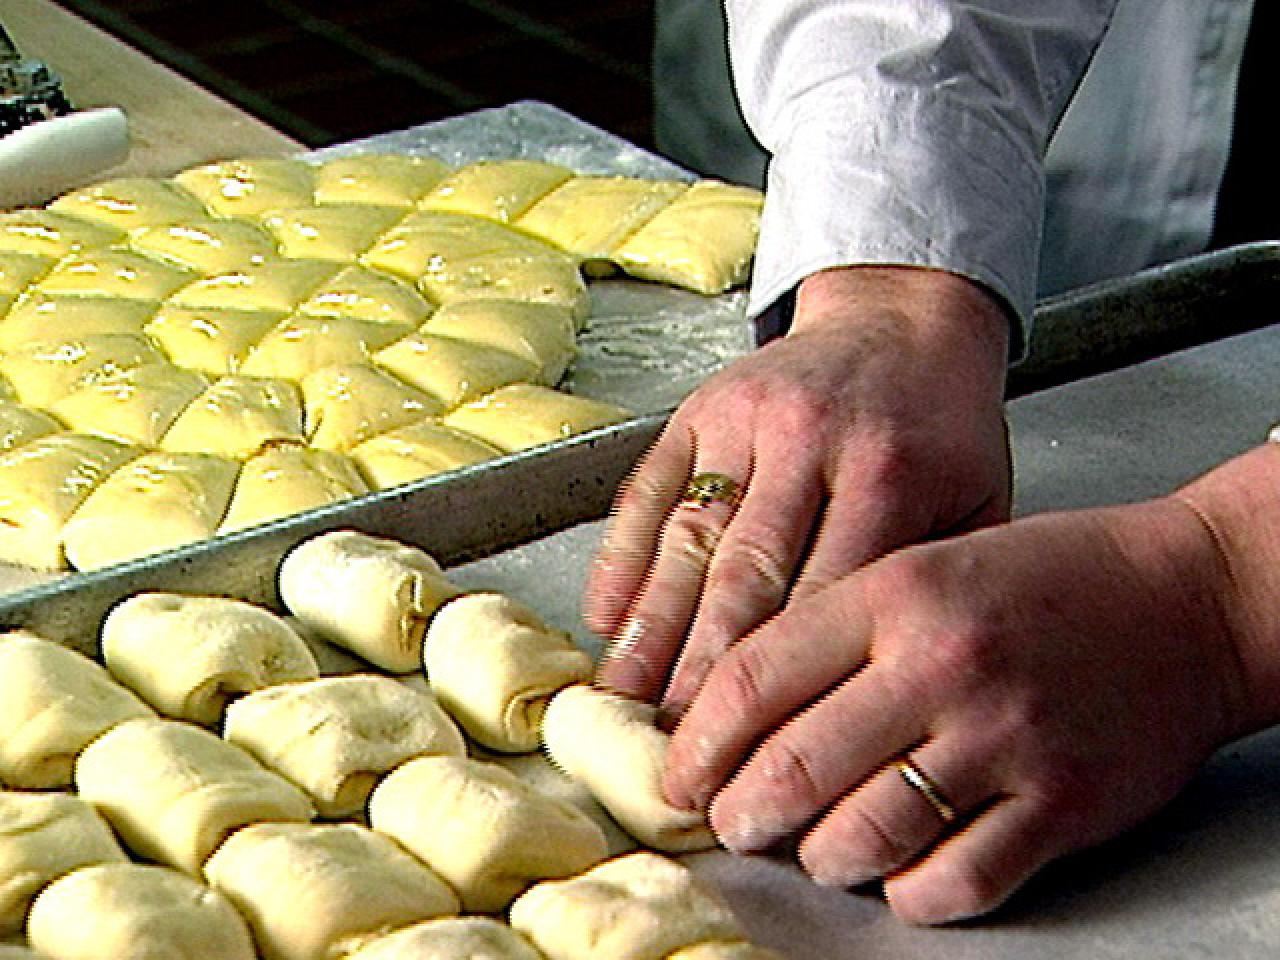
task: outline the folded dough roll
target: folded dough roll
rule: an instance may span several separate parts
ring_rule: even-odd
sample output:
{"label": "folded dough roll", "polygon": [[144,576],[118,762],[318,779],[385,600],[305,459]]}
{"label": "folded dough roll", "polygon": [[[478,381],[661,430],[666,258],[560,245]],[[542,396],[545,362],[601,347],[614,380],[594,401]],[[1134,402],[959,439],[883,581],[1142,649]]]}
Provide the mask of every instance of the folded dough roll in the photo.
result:
{"label": "folded dough roll", "polygon": [[443,424],[476,437],[508,453],[563,440],[589,430],[621,422],[631,415],[625,409],[608,403],[529,383],[515,383],[500,388],[477,400],[463,404],[442,418]]}
{"label": "folded dough roll", "polygon": [[48,209],[124,231],[130,231],[151,226],[207,217],[209,212],[194,196],[173,182],[147,177],[123,177],[98,182],[62,195],[48,204]]}
{"label": "folded dough roll", "polygon": [[405,674],[421,667],[421,645],[427,623],[442,603],[460,593],[426,551],[394,541],[348,530],[338,530],[312,538],[294,547],[284,559],[279,570],[279,591],[284,604],[295,617],[328,640],[389,671]]}
{"label": "folded dough roll", "polygon": [[669,736],[655,725],[656,707],[582,684],[564,688],[550,700],[543,719],[543,741],[550,758],[570,776],[586,784],[596,798],[623,827],[646,846],[669,852],[686,852],[711,848],[717,843],[702,813],[678,809],[666,802],[660,786]]}
{"label": "folded dough roll", "polygon": [[442,405],[434,398],[366,362],[329,366],[310,373],[301,382],[305,413],[305,429],[311,445],[324,450],[344,452],[371,438],[442,412]]}
{"label": "folded dough roll", "polygon": [[76,868],[98,863],[128,860],[107,824],[88,803],[68,793],[37,793],[0,790],[0,937],[22,930],[31,900],[49,883]]}
{"label": "folded dough roll", "polygon": [[574,317],[567,308],[553,304],[494,299],[456,302],[440,308],[422,326],[422,332],[457,339],[520,356],[534,364],[536,369],[533,379],[540,384],[552,386],[559,382],[576,354]]}
{"label": "folded dough roll", "polygon": [[0,452],[5,452],[20,446],[32,440],[60,431],[63,425],[47,414],[24,406],[14,401],[0,399]]}
{"label": "folded dough roll", "polygon": [[744,941],[709,941],[680,949],[669,955],[665,960],[786,960],[782,955],[772,950]]}
{"label": "folded dough roll", "polygon": [[513,903],[509,914],[511,926],[526,935],[551,960],[595,960],[604,956],[614,960],[664,960],[675,950],[705,941],[746,939],[730,908],[715,893],[699,884],[689,868],[656,853],[641,851],[613,859],[571,879],[538,883]]}
{"label": "folded dough roll", "polygon": [[265,156],[229,159],[186,169],[174,176],[173,180],[193,194],[215,213],[224,217],[253,217],[278,208],[300,206],[311,202],[314,194],[315,168],[304,161],[291,157]]}
{"label": "folded dough roll", "polygon": [[523,214],[531,205],[572,176],[574,171],[560,165],[525,159],[512,159],[474,162],[460,168],[443,179],[417,203],[420,209],[469,214],[508,224]]}
{"label": "folded dough roll", "polygon": [[546,960],[523,936],[501,921],[483,916],[464,916],[427,920],[377,938],[348,956],[346,960],[474,960]]}
{"label": "folded dough roll", "polygon": [[248,925],[224,896],[193,879],[166,867],[133,863],[116,863],[83,867],[52,883],[34,900],[28,923],[28,939],[34,949],[51,960],[155,960],[159,958],[198,957],[202,960],[256,960]]}
{"label": "folded dough roll", "polygon": [[435,917],[457,914],[460,902],[442,878],[390,838],[355,823],[329,824],[262,823],[245,827],[231,836],[204,865],[205,880],[229,899],[250,923],[256,944],[265,960],[326,960],[343,955],[386,932]]}
{"label": "folded dough roll", "polygon": [[226,703],[233,697],[276,684],[317,678],[319,668],[306,643],[282,618],[262,607],[232,598],[193,596],[162,592],[144,592],[127,599],[113,608],[102,624],[100,643],[105,664],[115,677],[166,716],[210,726],[220,724]]}
{"label": "folded dough roll", "polygon": [[538,749],[543,711],[552,695],[563,687],[590,679],[593,667],[592,659],[575,645],[567,633],[545,625],[533,611],[513,599],[497,593],[476,593],[452,599],[438,611],[427,631],[423,646],[423,664],[433,693],[473,739],[491,749],[514,754]]}
{"label": "folded dough roll", "polygon": [[430,694],[412,688],[392,678],[373,674],[356,674],[269,687],[234,702],[227,711],[223,737],[249,751],[263,763],[306,791],[322,816],[336,818],[361,812],[378,778],[410,758],[425,755],[465,756],[465,742],[451,719]]}
{"label": "folded dough roll", "polygon": [[110,677],[105,669],[79,653],[23,630],[0,635],[0,783],[23,789],[49,789],[70,785],[75,758],[89,742],[116,724],[134,718],[154,716],[149,707]]}
{"label": "folded dough roll", "polygon": [[341,454],[292,442],[269,443],[245,461],[237,480],[234,492],[218,532],[235,531],[368,493],[368,486],[354,463]]}
{"label": "folded dough roll", "polygon": [[478,438],[444,426],[434,420],[428,419],[392,430],[364,441],[351,449],[350,455],[375,489],[383,490],[440,473],[461,468],[502,456],[503,452]]}
{"label": "folded dough roll", "polygon": [[207,219],[193,218],[181,222],[158,225],[132,231],[125,242],[130,248],[168,262],[172,262],[205,276],[229,272],[255,264],[263,263],[277,254],[272,236],[250,222],[225,219]]}
{"label": "folded dough roll", "polygon": [[128,846],[138,855],[197,875],[206,859],[233,831],[250,823],[266,821],[308,821],[314,810],[303,792],[280,776],[265,769],[245,751],[190,723],[165,719],[139,719],[119,724],[90,744],[81,754],[74,771],[78,793],[99,809]]}
{"label": "folded dough roll", "polygon": [[317,204],[369,204],[408,207],[450,171],[449,167],[435,158],[421,155],[373,153],[339,157],[322,162],[315,172],[314,198]]}
{"label": "folded dough roll", "polygon": [[457,891],[466,912],[493,913],[504,909],[512,899],[532,883],[544,878],[571,876],[600,861],[606,854],[606,842],[601,829],[571,803],[541,794],[499,766],[457,757],[423,757],[407,762],[382,780],[372,793],[368,807],[372,828],[387,833],[439,873]]}

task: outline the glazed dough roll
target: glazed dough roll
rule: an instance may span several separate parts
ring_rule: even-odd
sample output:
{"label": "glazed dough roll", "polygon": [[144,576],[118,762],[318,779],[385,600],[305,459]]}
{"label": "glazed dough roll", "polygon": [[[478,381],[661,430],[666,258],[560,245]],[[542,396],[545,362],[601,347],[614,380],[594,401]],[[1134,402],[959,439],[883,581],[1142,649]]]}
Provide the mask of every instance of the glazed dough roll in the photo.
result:
{"label": "glazed dough roll", "polygon": [[643,851],[615,858],[569,880],[544,882],[533,887],[511,905],[510,924],[525,935],[551,960],[593,960],[602,956],[615,960],[664,960],[676,949],[708,941],[745,939],[743,931],[728,906],[711,891],[701,886],[688,868],[659,854]]}
{"label": "glazed dough roll", "polygon": [[46,789],[70,785],[75,758],[88,743],[109,728],[128,719],[153,716],[152,711],[128,690],[112,680],[106,670],[86,657],[60,645],[24,631],[0,634],[0,782],[17,788]]}
{"label": "glazed dough roll", "polygon": [[642,844],[665,852],[684,852],[714,847],[716,841],[702,814],[673,807],[662,796],[661,779],[669,737],[656,724],[654,706],[581,684],[565,688],[552,698],[543,718],[543,742],[552,760],[569,775],[585,783],[606,810]]}
{"label": "glazed dough roll", "polygon": [[473,960],[544,960],[543,956],[521,935],[501,921],[483,916],[467,916],[428,920],[378,938],[348,956],[346,960]]}
{"label": "glazed dough roll", "polygon": [[115,863],[81,868],[52,883],[34,900],[28,923],[28,936],[33,949],[52,960],[157,960],[161,958],[199,958],[203,960],[256,960],[248,925],[221,894],[174,870],[159,866],[130,863]]}
{"label": "glazed dough roll", "polygon": [[322,816],[335,818],[361,812],[378,778],[410,758],[425,755],[465,756],[465,742],[451,719],[430,694],[415,690],[392,678],[370,674],[355,674],[271,687],[237,700],[227,711],[224,736],[306,791]]}
{"label": "glazed dough roll", "polygon": [[128,859],[107,825],[88,803],[68,793],[37,793],[0,790],[0,936],[17,932],[22,928],[31,901],[39,891],[57,878],[81,866]]}
{"label": "glazed dough roll", "polygon": [[514,753],[534,751],[539,746],[541,721],[547,702],[558,689],[590,679],[593,665],[589,655],[575,646],[567,633],[549,627],[524,605],[498,593],[477,593],[452,599],[439,610],[427,631],[423,646],[423,662],[432,691],[472,738],[490,749]]}
{"label": "glazed dough roll", "polygon": [[280,823],[250,825],[232,835],[204,865],[206,881],[226,896],[249,922],[264,960],[326,960],[343,955],[385,932],[434,917],[457,914],[459,903],[451,889],[429,868],[388,837],[353,823],[321,825]]}
{"label": "glazed dough roll", "polygon": [[782,955],[772,950],[744,941],[711,941],[680,949],[669,955],[665,960],[785,960]]}
{"label": "glazed dough roll", "polygon": [[606,854],[606,841],[600,829],[584,814],[566,801],[542,795],[499,766],[456,757],[427,757],[411,760],[387,776],[374,790],[368,805],[372,827],[388,834],[442,875],[459,895],[466,912],[489,913],[500,911],[530,884],[542,878],[571,876],[600,861]]}
{"label": "glazed dough roll", "polygon": [[110,672],[163,715],[209,726],[220,724],[225,706],[230,698],[275,684],[317,678],[319,667],[303,639],[280,617],[265,608],[231,598],[191,596],[159,591],[138,594],[117,605],[104,620],[101,633],[102,654]]}
{"label": "glazed dough roll", "polygon": [[428,622],[442,603],[461,592],[447,580],[438,564],[421,549],[345,529],[324,534],[301,543],[286,556],[279,570],[279,589],[282,600],[294,616],[332,642],[389,671],[406,673],[420,668],[422,639]]}
{"label": "glazed dough roll", "polygon": [[120,724],[88,746],[76,763],[75,782],[79,793],[98,808],[129,847],[139,855],[197,875],[206,859],[231,832],[246,824],[264,821],[308,821],[314,812],[304,793],[280,776],[266,770],[247,752],[192,724],[168,719],[141,719]]}

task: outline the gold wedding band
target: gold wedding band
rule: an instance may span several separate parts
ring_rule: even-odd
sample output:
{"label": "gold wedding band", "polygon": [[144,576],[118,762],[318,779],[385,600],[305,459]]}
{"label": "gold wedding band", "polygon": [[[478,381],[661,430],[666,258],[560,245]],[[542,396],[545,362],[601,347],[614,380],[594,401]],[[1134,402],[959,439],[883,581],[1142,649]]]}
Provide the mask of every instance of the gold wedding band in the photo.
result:
{"label": "gold wedding band", "polygon": [[696,475],[689,482],[680,501],[682,504],[698,508],[704,508],[716,502],[725,503],[732,507],[737,504],[740,494],[739,484],[732,477],[720,473],[709,472]]}
{"label": "gold wedding band", "polygon": [[957,814],[955,808],[946,798],[940,787],[917,765],[908,756],[904,756],[895,762],[895,766],[905,782],[919,793],[930,805],[944,824],[949,824],[955,820]]}

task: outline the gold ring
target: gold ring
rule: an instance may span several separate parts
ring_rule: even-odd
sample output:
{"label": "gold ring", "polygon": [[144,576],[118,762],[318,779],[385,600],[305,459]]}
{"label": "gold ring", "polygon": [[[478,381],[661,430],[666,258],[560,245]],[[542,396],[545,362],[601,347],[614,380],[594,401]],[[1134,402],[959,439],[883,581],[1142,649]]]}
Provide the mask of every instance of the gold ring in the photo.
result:
{"label": "gold ring", "polygon": [[957,814],[955,808],[946,798],[940,787],[917,765],[907,755],[895,762],[895,766],[905,782],[919,793],[930,805],[944,824],[949,824],[955,820]]}
{"label": "gold ring", "polygon": [[732,507],[737,504],[740,494],[739,483],[729,476],[721,473],[708,472],[695,475],[688,484],[681,499],[682,504],[700,508],[704,508],[716,502],[722,502]]}

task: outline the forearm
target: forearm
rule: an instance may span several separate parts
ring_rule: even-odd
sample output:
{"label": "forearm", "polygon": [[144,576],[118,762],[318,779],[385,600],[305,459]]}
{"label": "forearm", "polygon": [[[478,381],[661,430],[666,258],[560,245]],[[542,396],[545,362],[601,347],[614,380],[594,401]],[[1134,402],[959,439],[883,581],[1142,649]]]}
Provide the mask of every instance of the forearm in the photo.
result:
{"label": "forearm", "polygon": [[1193,510],[1213,547],[1216,589],[1239,672],[1239,691],[1233,735],[1241,735],[1280,723],[1280,443],[1264,443],[1193,481],[1168,498]]}

